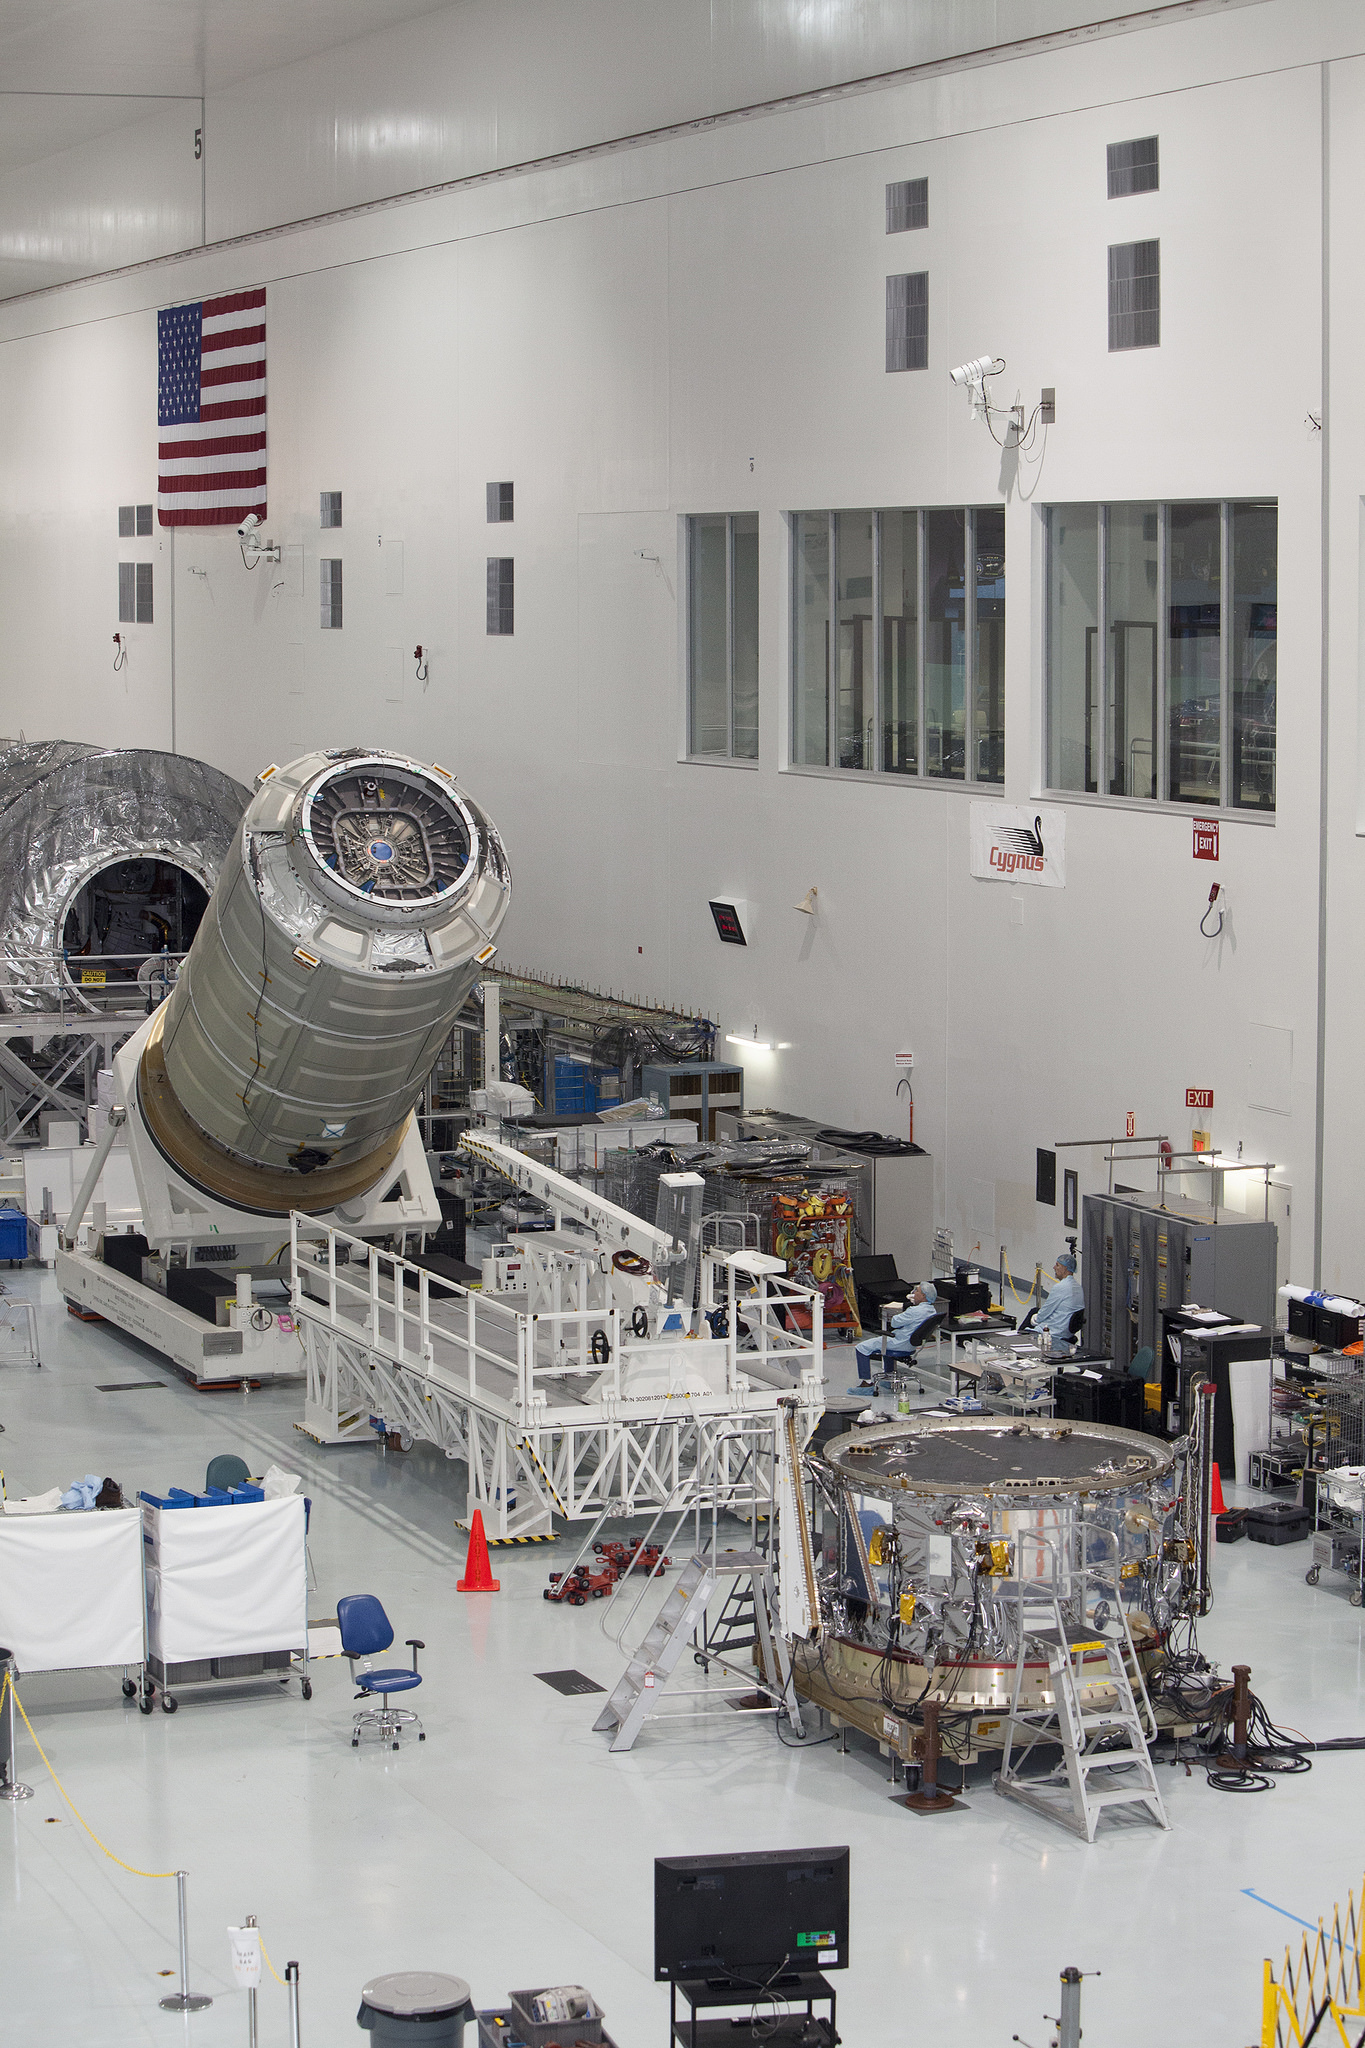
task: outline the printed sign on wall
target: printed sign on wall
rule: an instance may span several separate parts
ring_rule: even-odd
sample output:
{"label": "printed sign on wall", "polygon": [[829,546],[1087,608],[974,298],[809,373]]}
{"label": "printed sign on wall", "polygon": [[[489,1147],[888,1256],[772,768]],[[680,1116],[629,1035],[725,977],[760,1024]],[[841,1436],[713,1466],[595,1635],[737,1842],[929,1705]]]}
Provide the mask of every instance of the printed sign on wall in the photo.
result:
{"label": "printed sign on wall", "polygon": [[1065,811],[1057,807],[1007,805],[1003,803],[973,800],[970,807],[971,873],[978,878],[1054,888],[1065,887]]}

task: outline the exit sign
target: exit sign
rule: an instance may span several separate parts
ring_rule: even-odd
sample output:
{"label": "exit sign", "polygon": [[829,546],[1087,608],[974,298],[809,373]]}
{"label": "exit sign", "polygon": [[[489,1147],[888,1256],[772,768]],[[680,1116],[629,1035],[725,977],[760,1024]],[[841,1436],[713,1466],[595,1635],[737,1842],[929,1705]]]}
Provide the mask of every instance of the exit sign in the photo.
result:
{"label": "exit sign", "polygon": [[1217,862],[1219,858],[1219,820],[1195,818],[1192,822],[1193,830],[1193,858]]}
{"label": "exit sign", "polygon": [[1214,1107],[1213,1090],[1207,1089],[1187,1088],[1185,1101],[1187,1109],[1210,1110]]}

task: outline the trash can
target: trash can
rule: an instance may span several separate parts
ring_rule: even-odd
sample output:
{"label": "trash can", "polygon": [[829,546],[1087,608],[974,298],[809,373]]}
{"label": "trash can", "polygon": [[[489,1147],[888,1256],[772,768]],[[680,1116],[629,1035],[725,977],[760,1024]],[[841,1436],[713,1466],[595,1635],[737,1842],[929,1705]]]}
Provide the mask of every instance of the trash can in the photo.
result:
{"label": "trash can", "polygon": [[358,2027],[373,2034],[376,2044],[392,2044],[392,2048],[462,2048],[465,2023],[475,2018],[470,1988],[464,1980],[440,1973],[412,1971],[395,1973],[374,1978],[363,1987],[357,2019]]}

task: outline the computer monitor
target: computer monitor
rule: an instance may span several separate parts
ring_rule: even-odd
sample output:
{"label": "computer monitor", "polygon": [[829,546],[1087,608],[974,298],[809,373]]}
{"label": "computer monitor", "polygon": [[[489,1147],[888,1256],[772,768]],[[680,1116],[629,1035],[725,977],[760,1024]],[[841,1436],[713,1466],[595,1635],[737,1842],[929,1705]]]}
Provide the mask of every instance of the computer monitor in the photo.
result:
{"label": "computer monitor", "polygon": [[708,1856],[663,1857],[655,1860],[655,1976],[661,1981],[696,1978],[764,1985],[779,1977],[848,1967],[850,1850],[846,1846]]}

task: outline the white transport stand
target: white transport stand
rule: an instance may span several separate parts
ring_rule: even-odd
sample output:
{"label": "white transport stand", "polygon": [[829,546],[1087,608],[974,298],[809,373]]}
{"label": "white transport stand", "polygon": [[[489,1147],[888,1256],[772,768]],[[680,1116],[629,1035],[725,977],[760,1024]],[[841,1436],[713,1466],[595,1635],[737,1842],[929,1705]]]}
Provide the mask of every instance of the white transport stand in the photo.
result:
{"label": "white transport stand", "polygon": [[149,1713],[158,1690],[164,1712],[176,1711],[175,1693],[185,1686],[277,1676],[282,1684],[298,1676],[304,1699],[312,1697],[307,1670],[305,1503],[300,1494],[283,1498],[221,1507],[163,1508],[143,1502],[149,1692],[143,1708]]}
{"label": "white transport stand", "polygon": [[121,1669],[125,1697],[142,1691],[144,1711],[150,1711],[144,1657],[143,1549],[141,1515],[132,1508],[0,1516],[0,1642],[12,1652],[20,1677],[39,1672],[103,1668]]}

